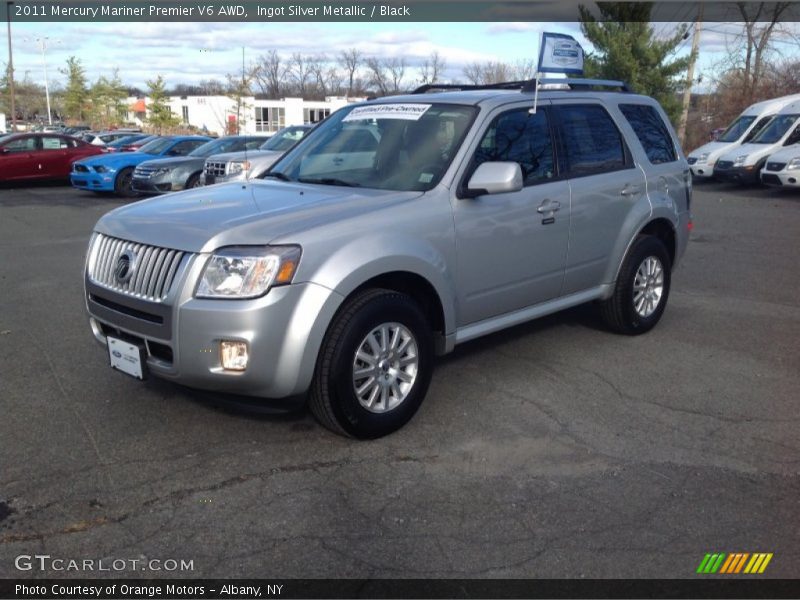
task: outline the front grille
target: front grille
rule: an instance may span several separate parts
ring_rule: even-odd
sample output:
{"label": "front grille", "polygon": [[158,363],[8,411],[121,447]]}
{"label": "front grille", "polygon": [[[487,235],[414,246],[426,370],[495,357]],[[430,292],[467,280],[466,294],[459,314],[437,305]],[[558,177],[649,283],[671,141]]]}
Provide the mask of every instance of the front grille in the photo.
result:
{"label": "front grille", "polygon": [[697,158],[695,157],[689,157],[688,156],[687,161],[689,165],[693,165],[697,162]]}
{"label": "front grille", "polygon": [[77,172],[83,172],[81,173],[89,172],[89,171],[88,167],[82,164],[75,164],[73,169]]}
{"label": "front grille", "polygon": [[771,171],[779,171],[783,170],[787,163],[777,162],[767,162],[766,166],[766,170]]}
{"label": "front grille", "polygon": [[720,160],[716,162],[715,168],[720,169],[728,169],[733,167],[733,161],[726,161]]}
{"label": "front grille", "polygon": [[[91,252],[89,277],[95,283],[114,291],[151,301],[161,302],[168,294],[185,253],[181,251],[140,244],[98,234],[95,239]],[[135,258],[132,264],[133,274],[127,281],[120,283],[117,278],[117,270],[120,257],[126,252]]]}
{"label": "front grille", "polygon": [[205,173],[207,176],[220,177],[225,175],[226,162],[218,162],[206,161],[205,166]]}
{"label": "front grille", "polygon": [[777,175],[767,174],[762,174],[762,182],[766,184],[778,185],[782,185],[782,181],[780,179]]}
{"label": "front grille", "polygon": [[133,176],[135,178],[143,179],[147,179],[151,178],[153,174],[157,169],[140,165],[135,168]]}

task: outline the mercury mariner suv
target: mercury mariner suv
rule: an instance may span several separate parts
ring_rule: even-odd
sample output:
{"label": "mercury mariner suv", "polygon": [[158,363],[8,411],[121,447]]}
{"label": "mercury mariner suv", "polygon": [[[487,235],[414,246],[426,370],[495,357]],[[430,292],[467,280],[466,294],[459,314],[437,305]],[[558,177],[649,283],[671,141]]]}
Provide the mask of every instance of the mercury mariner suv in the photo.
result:
{"label": "mercury mariner suv", "polygon": [[571,80],[560,89],[536,91],[536,82],[517,82],[488,87],[424,86],[411,94],[350,105],[334,113],[272,166],[263,178],[173,193],[117,208],[99,219],[90,241],[85,270],[85,297],[94,336],[107,348],[111,366],[140,379],[150,374],[196,388],[261,398],[294,407],[298,399],[307,400],[316,419],[333,431],[360,438],[375,438],[399,429],[416,413],[428,390],[436,355],[450,352],[457,344],[592,300],[610,329],[632,335],[648,332],[660,320],[668,300],[672,272],[685,250],[691,227],[689,167],[673,130],[656,100],[632,93],[620,82]]}

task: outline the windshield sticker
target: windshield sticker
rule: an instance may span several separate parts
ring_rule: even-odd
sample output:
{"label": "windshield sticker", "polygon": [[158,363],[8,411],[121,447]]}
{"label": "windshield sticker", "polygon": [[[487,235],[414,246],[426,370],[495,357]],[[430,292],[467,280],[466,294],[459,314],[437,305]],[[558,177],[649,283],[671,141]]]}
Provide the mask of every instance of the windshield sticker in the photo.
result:
{"label": "windshield sticker", "polygon": [[431,106],[430,104],[383,104],[381,105],[362,106],[354,108],[347,116],[342,119],[343,122],[368,119],[394,119],[411,120],[415,121],[421,118]]}

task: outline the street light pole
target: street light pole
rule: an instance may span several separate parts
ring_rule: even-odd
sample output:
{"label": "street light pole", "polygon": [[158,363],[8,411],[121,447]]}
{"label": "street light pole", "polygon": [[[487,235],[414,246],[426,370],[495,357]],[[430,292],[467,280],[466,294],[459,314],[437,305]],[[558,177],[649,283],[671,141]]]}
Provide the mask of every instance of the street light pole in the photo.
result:
{"label": "street light pole", "polygon": [[47,68],[45,51],[46,53],[46,41],[50,38],[46,37],[37,38],[36,41],[39,42],[42,56],[44,71],[44,77],[48,118],[48,124],[52,126],[52,118],[48,83]]}
{"label": "street light pole", "polygon": [[6,1],[7,13],[8,50],[9,55],[8,70],[8,81],[10,96],[11,124],[12,132],[16,132],[15,92],[12,48],[11,33],[11,17],[13,2],[11,1]]}

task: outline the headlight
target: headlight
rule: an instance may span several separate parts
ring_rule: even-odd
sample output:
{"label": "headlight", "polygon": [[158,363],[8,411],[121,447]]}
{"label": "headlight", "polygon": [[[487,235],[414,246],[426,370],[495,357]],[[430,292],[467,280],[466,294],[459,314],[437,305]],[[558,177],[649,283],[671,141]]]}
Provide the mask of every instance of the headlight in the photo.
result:
{"label": "headlight", "polygon": [[214,253],[206,265],[195,294],[196,298],[226,298],[239,299],[260,297],[267,293],[272,285],[283,285],[291,283],[301,257],[301,248],[297,246],[269,246],[267,247],[236,247],[224,248]]}
{"label": "headlight", "polygon": [[709,153],[704,153],[700,155],[697,160],[698,163],[705,163],[707,160],[709,156]]}
{"label": "headlight", "polygon": [[158,176],[170,173],[172,169],[170,168],[158,168],[150,175],[153,177]]}
{"label": "headlight", "polygon": [[789,161],[786,167],[787,170],[793,170],[800,169],[800,157],[795,157]]}
{"label": "headlight", "polygon": [[228,166],[228,174],[233,175],[238,174],[249,169],[250,165],[249,161],[231,161]]}
{"label": "headlight", "polygon": [[105,173],[109,171],[110,170],[106,167],[101,165],[97,166],[94,167],[95,171],[99,173]]}
{"label": "headlight", "polygon": [[738,167],[744,165],[744,164],[748,157],[748,155],[741,155],[737,157],[736,157],[734,161],[734,167]]}

